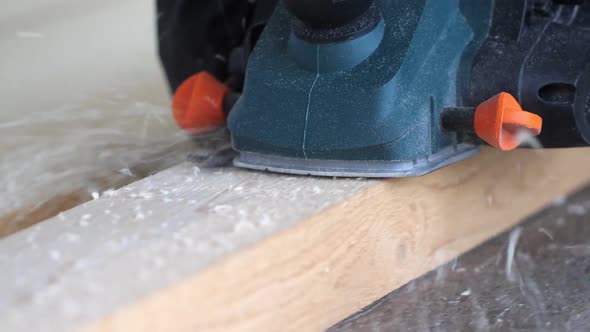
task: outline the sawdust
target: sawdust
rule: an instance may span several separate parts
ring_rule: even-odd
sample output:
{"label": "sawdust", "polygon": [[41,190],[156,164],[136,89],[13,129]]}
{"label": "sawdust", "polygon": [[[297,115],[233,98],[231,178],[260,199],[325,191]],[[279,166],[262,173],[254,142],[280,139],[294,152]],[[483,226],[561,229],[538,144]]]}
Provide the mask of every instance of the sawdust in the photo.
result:
{"label": "sawdust", "polygon": [[522,227],[517,227],[510,233],[509,238],[506,255],[506,276],[508,280],[512,282],[516,282],[516,278],[513,267],[516,248],[519,239],[522,232]]}
{"label": "sawdust", "polygon": [[0,148],[3,152],[0,156],[0,236],[5,236],[36,223],[89,200],[98,198],[102,192],[111,188],[117,188],[138,180],[150,174],[178,163],[185,159],[190,147],[189,137],[175,128],[167,104],[139,103],[125,97],[111,96],[111,97],[50,112],[41,112],[37,114],[24,114],[18,119],[0,122],[2,142]]}

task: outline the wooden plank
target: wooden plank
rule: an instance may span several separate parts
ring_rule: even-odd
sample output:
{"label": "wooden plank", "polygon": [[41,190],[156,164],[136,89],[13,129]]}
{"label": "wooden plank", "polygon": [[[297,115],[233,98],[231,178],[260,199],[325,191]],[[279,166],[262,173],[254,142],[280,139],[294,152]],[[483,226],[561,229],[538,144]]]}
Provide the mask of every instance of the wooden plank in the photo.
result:
{"label": "wooden plank", "polygon": [[491,151],[424,177],[378,181],[281,176],[233,169],[194,169],[189,163],[176,167],[87,204],[0,242],[1,285],[4,298],[0,300],[0,329],[24,331],[78,329],[89,331],[238,331],[318,331],[328,327],[389,292],[512,226],[531,213],[590,180],[587,170],[590,158],[586,150],[522,151],[510,153]]}

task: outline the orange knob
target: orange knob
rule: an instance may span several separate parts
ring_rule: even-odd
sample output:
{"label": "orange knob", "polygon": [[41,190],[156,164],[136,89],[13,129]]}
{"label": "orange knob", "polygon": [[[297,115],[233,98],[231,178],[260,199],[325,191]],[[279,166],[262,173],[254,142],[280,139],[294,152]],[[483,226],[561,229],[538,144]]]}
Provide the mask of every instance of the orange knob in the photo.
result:
{"label": "orange knob", "polygon": [[516,99],[508,93],[503,92],[482,103],[476,108],[474,120],[475,132],[479,137],[492,146],[500,150],[506,151],[516,149],[522,142],[522,136],[518,133],[525,131],[532,136],[536,136],[540,134],[542,126],[542,118],[535,114],[523,110]]}
{"label": "orange knob", "polygon": [[183,129],[191,131],[199,131],[221,126],[225,124],[226,115],[223,110],[223,105],[224,99],[229,90],[225,85],[207,72],[201,72],[192,76],[182,83],[174,95],[172,105],[173,115],[178,125]]}

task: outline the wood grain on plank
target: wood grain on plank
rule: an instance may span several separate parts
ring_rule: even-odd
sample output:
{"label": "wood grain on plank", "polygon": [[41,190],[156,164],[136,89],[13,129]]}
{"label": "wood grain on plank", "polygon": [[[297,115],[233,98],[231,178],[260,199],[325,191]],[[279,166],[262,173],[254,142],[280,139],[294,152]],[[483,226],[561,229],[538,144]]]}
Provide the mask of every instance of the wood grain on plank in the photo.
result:
{"label": "wood grain on plank", "polygon": [[337,203],[375,182],[365,180],[300,177],[293,177],[241,170],[230,167],[199,168],[193,163],[185,163],[118,190],[106,192],[101,198],[90,202],[0,241],[0,294],[0,330],[37,331],[59,331],[68,330],[81,323],[99,319],[116,308],[206,269],[213,263],[254,244],[258,241],[297,224],[327,207]]}
{"label": "wood grain on plank", "polygon": [[431,270],[512,226],[556,197],[572,191],[590,179],[587,167],[590,155],[583,150],[546,152],[524,151],[508,154],[489,151],[475,158],[421,178],[395,179],[381,182],[283,232],[258,243],[253,247],[238,253],[185,280],[120,309],[110,316],[90,325],[86,331],[196,331],[321,331],[411,280]]}
{"label": "wood grain on plank", "polygon": [[283,176],[228,168],[196,171],[187,163],[119,190],[118,194],[91,202],[65,213],[62,219],[53,219],[0,241],[0,262],[4,272],[0,276],[0,290],[5,296],[0,301],[0,329],[21,331],[79,329],[91,331],[319,331],[330,326],[407,282],[429,271],[512,226],[557,197],[569,193],[590,180],[587,168],[590,156],[585,150],[523,151],[504,153],[488,150],[478,156],[423,177],[374,181]]}

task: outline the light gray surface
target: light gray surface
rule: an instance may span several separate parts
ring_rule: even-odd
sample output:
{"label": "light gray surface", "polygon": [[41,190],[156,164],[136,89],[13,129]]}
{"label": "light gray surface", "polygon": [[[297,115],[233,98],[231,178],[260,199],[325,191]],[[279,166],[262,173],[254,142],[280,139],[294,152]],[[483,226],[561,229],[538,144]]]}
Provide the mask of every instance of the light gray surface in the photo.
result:
{"label": "light gray surface", "polygon": [[155,1],[139,0],[108,0],[104,1],[82,0],[0,0],[0,92],[0,217],[39,206],[57,195],[88,191],[87,197],[100,186],[97,179],[114,176],[121,170],[135,166],[157,152],[163,152],[177,165],[182,159],[169,148],[187,139],[175,125],[171,115],[168,89],[164,81],[157,58],[155,31]]}

